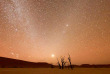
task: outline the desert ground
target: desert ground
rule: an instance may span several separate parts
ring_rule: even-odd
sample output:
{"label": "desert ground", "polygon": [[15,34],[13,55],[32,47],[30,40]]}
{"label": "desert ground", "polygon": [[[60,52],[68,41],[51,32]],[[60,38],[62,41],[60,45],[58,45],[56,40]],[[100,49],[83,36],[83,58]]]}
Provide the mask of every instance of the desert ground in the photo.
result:
{"label": "desert ground", "polygon": [[73,70],[69,69],[59,70],[61,69],[53,68],[0,68],[0,74],[110,74],[110,68],[74,68]]}

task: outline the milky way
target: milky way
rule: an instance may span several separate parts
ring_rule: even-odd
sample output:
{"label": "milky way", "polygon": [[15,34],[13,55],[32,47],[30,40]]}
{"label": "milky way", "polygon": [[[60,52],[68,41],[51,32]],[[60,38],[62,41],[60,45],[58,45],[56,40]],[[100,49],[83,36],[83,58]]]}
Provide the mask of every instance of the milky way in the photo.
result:
{"label": "milky way", "polygon": [[[68,57],[68,53],[70,54],[72,59],[72,63],[77,64],[87,63],[94,64],[105,64],[110,63],[110,11],[110,0],[0,0],[0,56],[24,60],[28,61],[39,62],[45,62],[52,63],[56,64],[57,60],[56,58],[60,58],[62,56]],[[54,58],[50,58],[53,53],[55,56]]]}

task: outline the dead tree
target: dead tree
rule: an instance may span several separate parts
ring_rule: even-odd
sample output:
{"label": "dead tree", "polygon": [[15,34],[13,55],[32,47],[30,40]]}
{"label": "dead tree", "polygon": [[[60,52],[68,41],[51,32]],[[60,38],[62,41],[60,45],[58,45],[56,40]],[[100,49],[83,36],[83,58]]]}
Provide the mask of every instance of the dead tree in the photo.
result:
{"label": "dead tree", "polygon": [[61,68],[61,66],[59,62],[58,57],[57,59],[58,63],[57,61],[59,68],[60,70]]}
{"label": "dead tree", "polygon": [[62,68],[63,70],[66,63],[64,60],[64,57],[61,57]]}
{"label": "dead tree", "polygon": [[70,64],[70,68],[73,69],[73,67],[71,63],[71,58],[69,54],[68,60]]}

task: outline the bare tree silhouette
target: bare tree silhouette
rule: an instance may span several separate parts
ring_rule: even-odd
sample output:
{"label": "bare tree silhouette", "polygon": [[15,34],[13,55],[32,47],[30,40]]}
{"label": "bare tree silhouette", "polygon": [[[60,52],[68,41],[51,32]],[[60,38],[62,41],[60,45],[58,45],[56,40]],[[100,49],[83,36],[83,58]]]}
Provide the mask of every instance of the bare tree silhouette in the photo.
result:
{"label": "bare tree silhouette", "polygon": [[70,64],[70,68],[73,69],[73,67],[71,63],[71,58],[69,54],[67,55],[69,55],[68,59]]}
{"label": "bare tree silhouette", "polygon": [[57,61],[59,68],[60,70],[61,68],[61,66],[59,61],[57,57],[57,59],[58,63]]}
{"label": "bare tree silhouette", "polygon": [[64,59],[64,57],[61,57],[62,68],[63,70],[66,63]]}

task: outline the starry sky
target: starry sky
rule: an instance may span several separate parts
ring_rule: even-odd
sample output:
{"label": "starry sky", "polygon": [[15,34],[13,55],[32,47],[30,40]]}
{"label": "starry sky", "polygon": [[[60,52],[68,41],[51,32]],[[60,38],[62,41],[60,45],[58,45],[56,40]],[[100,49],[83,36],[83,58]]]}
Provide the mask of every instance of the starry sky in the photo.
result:
{"label": "starry sky", "polygon": [[[57,64],[57,57],[60,61],[60,56],[65,56],[65,59],[67,62],[68,52],[71,56],[72,64],[110,64],[110,0],[0,0],[0,55],[1,57],[5,57],[23,60],[35,62],[49,62],[47,63]],[[53,56],[55,57],[51,57],[51,55]]]}

